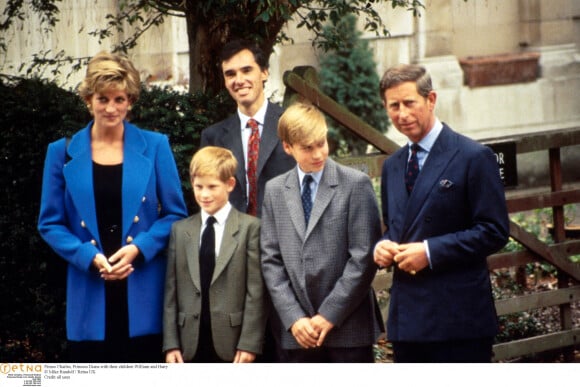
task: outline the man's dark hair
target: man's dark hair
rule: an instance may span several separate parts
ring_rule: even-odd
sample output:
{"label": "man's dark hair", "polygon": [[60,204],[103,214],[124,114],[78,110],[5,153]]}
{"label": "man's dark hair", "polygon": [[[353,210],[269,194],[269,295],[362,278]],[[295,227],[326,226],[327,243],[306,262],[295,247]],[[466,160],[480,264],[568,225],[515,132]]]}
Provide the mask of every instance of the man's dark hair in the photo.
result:
{"label": "man's dark hair", "polygon": [[257,64],[260,66],[261,70],[265,70],[269,68],[268,57],[264,53],[262,49],[254,42],[249,40],[243,39],[235,39],[225,44],[222,49],[219,57],[220,61],[220,66],[224,61],[228,60],[241,51],[245,49],[249,50],[252,53]]}

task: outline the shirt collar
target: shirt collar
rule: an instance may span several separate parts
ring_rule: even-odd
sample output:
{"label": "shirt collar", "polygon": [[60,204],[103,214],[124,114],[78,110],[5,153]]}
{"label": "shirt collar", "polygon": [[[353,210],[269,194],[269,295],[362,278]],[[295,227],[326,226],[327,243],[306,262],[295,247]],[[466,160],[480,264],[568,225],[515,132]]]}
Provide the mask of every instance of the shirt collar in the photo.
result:
{"label": "shirt collar", "polygon": [[[317,185],[319,184],[322,176],[323,170],[320,171],[311,173],[307,173],[312,176]],[[308,174],[304,172],[303,172],[297,164],[297,167],[300,185],[302,186],[302,184],[304,177]]]}
{"label": "shirt collar", "polygon": [[[232,208],[232,206],[229,201],[221,209],[216,212],[213,216],[216,220],[217,224],[221,226],[225,225],[225,222]],[[205,225],[207,220],[210,216],[206,211],[202,209],[201,211],[202,225]]]}
{"label": "shirt collar", "polygon": [[265,100],[262,106],[261,106],[253,117],[248,116],[244,114],[238,109],[238,115],[240,119],[241,127],[242,131],[246,128],[248,120],[252,118],[254,118],[258,123],[259,124],[263,125],[265,121],[265,117],[268,104],[268,100]]}
{"label": "shirt collar", "polygon": [[[424,138],[419,141],[418,145],[420,145],[421,149],[428,153],[429,153],[433,145],[437,139],[443,127],[442,123],[436,118],[433,126],[431,130],[427,134]],[[412,142],[408,141],[409,146],[412,145]]]}

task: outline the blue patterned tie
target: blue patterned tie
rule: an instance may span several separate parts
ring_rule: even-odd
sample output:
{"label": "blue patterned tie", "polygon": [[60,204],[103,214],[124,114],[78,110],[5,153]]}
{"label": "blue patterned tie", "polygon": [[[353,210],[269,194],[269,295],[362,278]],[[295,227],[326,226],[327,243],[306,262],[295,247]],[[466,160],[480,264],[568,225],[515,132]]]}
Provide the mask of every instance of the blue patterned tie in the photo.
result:
{"label": "blue patterned tie", "polygon": [[420,171],[419,168],[417,153],[421,148],[418,144],[414,143],[410,146],[411,156],[408,162],[407,169],[405,176],[405,182],[407,190],[409,194],[413,189],[415,182]]}
{"label": "blue patterned tie", "polygon": [[312,175],[306,175],[303,179],[303,188],[301,198],[302,196],[302,202],[304,211],[305,223],[307,227],[309,221],[310,215],[312,208],[312,193],[311,189],[310,184],[313,180]]}

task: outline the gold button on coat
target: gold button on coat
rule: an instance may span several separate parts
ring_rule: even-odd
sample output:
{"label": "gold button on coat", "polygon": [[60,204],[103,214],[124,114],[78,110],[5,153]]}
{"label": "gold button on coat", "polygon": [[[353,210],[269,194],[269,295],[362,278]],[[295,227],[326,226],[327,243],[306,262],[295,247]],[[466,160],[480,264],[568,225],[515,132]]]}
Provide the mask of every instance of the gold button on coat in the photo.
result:
{"label": "gold button on coat", "polygon": [[132,236],[128,236],[126,239],[126,243],[129,244],[133,241],[133,237]]}
{"label": "gold button on coat", "polygon": [[84,220],[81,220],[80,224],[82,228],[86,228],[86,224]]}
{"label": "gold button on coat", "polygon": [[96,240],[94,239],[93,239],[89,242],[93,245],[96,246],[97,244]]}
{"label": "gold button on coat", "polygon": [[138,223],[140,219],[139,218],[138,216],[135,216],[133,220],[134,223]]}

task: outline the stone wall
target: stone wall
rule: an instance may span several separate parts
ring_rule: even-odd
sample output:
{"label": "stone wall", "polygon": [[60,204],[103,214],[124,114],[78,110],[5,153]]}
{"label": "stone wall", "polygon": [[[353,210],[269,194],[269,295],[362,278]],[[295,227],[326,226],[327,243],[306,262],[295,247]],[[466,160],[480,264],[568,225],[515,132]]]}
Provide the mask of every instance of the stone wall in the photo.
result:
{"label": "stone wall", "polygon": [[[416,19],[406,10],[393,10],[389,4],[382,5],[379,10],[391,34],[387,39],[367,32],[363,35],[373,50],[379,75],[391,65],[403,62],[421,63],[431,72],[438,97],[436,112],[439,117],[460,132],[477,139],[580,126],[580,102],[577,92],[580,88],[580,2],[573,0],[483,0],[426,0],[422,16]],[[102,49],[109,49],[114,42],[107,39],[100,44],[86,33],[103,24],[106,14],[116,11],[118,0],[63,0],[57,28],[54,34],[47,35],[35,27],[40,23],[31,16],[8,38],[9,48],[6,58],[0,58],[0,73],[16,73],[19,64],[29,62],[33,54],[43,50],[59,51],[65,49],[69,56],[91,56]],[[184,19],[168,17],[162,26],[147,32],[130,55],[147,81],[184,87],[188,84],[188,48]],[[464,83],[464,72],[459,64],[463,57],[539,52],[539,78],[530,82],[478,87],[470,87]],[[271,58],[270,77],[265,90],[274,101],[282,101],[285,89],[282,80],[284,72],[298,66],[307,65],[318,66],[321,53],[312,47],[310,35],[303,29],[296,29],[295,23],[289,23],[285,32],[294,39],[294,44],[277,46]],[[84,74],[78,72],[67,79],[69,72],[64,69],[58,77],[62,84],[74,87]],[[404,138],[391,128],[388,136],[398,143],[404,143]]]}

